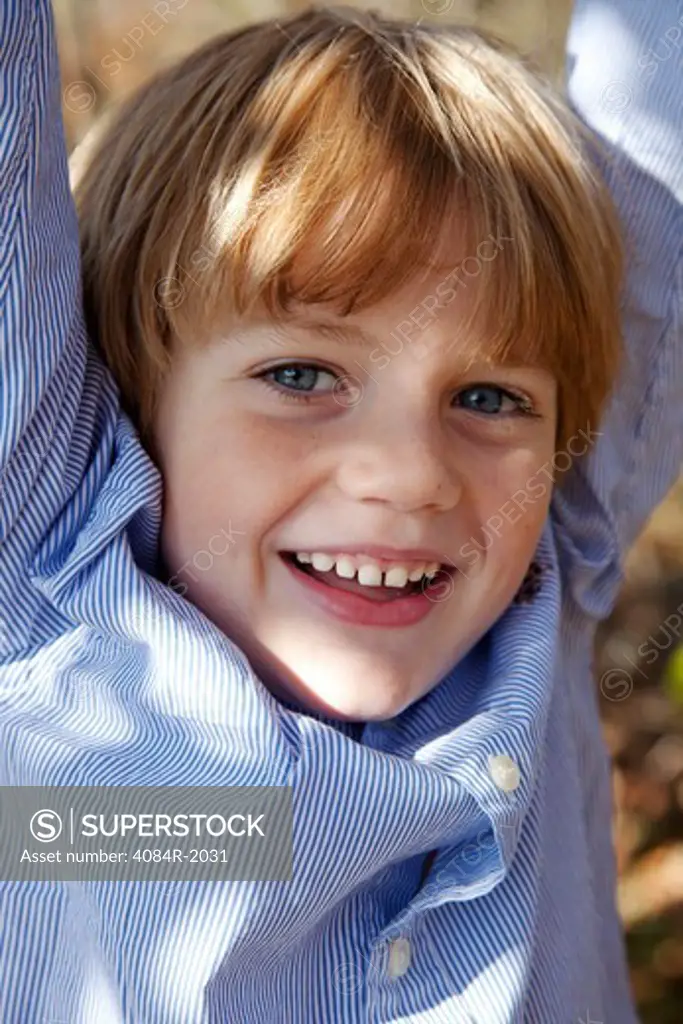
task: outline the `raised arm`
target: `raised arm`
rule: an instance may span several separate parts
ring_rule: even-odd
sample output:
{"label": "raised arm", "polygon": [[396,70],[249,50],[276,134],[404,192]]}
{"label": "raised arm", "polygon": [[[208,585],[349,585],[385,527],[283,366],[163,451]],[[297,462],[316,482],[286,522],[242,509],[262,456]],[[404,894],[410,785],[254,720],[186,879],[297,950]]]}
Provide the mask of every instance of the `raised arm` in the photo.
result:
{"label": "raised arm", "polygon": [[602,169],[621,215],[627,246],[627,273],[622,311],[626,356],[625,365],[590,455],[557,492],[554,506],[561,529],[570,545],[575,596],[595,614],[608,614],[619,580],[618,563],[653,509],[674,482],[683,460],[683,5],[677,0],[577,0],[568,38],[568,94],[577,113],[607,147]]}
{"label": "raised arm", "polygon": [[[30,643],[35,596],[30,589],[31,564],[41,546],[50,546],[49,533],[60,540],[47,554],[55,559],[72,544],[80,524],[78,490],[88,473],[90,494],[95,484],[96,431],[103,441],[102,399],[113,411],[116,397],[87,345],[81,310],[80,266],[77,221],[68,183],[67,160],[60,106],[61,89],[50,0],[0,0],[0,623],[0,659]],[[67,517],[64,513],[70,499],[75,499]]]}

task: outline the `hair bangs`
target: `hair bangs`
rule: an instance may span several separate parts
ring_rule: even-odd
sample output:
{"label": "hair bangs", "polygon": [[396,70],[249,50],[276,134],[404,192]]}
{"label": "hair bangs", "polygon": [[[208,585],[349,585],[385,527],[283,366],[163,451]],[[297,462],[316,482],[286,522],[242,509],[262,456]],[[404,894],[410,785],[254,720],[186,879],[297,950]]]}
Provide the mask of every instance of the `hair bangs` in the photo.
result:
{"label": "hair bangs", "polygon": [[473,338],[491,362],[539,365],[557,377],[560,408],[558,439],[599,416],[615,376],[620,351],[619,292],[622,270],[620,228],[607,190],[590,166],[579,122],[543,80],[498,41],[456,26],[396,21],[373,12],[337,7],[310,9],[287,19],[265,21],[212,41],[141,89],[102,138],[75,192],[81,221],[86,310],[91,329],[119,383],[128,409],[144,434],[175,344],[202,346],[234,322],[263,316],[285,321],[299,305],[328,304],[344,317],[383,301],[424,271],[444,273],[434,296],[425,295],[434,316],[451,316],[464,351]]}

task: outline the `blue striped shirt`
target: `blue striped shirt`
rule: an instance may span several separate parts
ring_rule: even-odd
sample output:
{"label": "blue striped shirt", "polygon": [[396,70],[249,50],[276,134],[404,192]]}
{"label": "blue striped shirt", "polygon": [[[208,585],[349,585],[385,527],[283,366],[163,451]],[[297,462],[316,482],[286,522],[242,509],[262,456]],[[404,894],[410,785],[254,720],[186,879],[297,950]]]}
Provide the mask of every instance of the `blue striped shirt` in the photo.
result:
{"label": "blue striped shirt", "polygon": [[0,785],[291,785],[294,810],[294,868],[291,882],[0,882],[0,1019],[3,1024],[318,1024],[474,1024],[634,1024],[623,945],[616,907],[609,763],[601,736],[592,670],[594,627],[614,607],[624,551],[678,474],[683,444],[683,103],[681,71],[682,3],[578,0],[569,37],[569,94],[578,112],[609,144],[608,180],[623,216],[631,245],[623,324],[629,356],[600,433],[555,497],[536,556],[545,569],[541,589],[531,601],[512,605],[468,655],[428,694],[389,723],[341,724],[287,705],[269,693],[238,648],[192,604],[155,577],[163,481],[119,404],[117,388],[87,339],[81,313],[77,224],[69,189],[52,14],[48,0],[0,0],[0,489]]}

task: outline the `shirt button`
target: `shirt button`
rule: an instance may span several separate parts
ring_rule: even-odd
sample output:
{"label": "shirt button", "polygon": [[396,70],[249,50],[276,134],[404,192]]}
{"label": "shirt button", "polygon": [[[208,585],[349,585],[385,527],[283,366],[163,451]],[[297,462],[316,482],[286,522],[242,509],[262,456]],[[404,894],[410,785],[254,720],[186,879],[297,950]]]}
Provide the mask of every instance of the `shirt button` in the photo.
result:
{"label": "shirt button", "polygon": [[507,755],[502,754],[500,755],[491,755],[488,760],[489,772],[494,784],[500,789],[506,792],[511,792],[517,789],[520,784],[521,777],[518,765]]}
{"label": "shirt button", "polygon": [[410,942],[405,938],[401,937],[392,942],[389,950],[389,954],[387,970],[389,977],[394,978],[400,977],[406,973],[410,965],[411,953]]}

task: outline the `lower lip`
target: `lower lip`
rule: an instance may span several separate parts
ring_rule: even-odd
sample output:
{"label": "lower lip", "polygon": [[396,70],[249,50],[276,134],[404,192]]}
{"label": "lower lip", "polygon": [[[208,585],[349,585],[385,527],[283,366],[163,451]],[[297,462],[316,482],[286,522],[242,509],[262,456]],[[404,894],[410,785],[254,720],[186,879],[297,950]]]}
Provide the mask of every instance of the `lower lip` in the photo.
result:
{"label": "lower lip", "polygon": [[295,578],[324,610],[343,621],[357,625],[388,628],[398,628],[416,624],[425,618],[435,608],[435,603],[422,593],[400,598],[390,602],[379,603],[347,591],[338,590],[301,571],[289,561],[283,559],[284,563]]}

